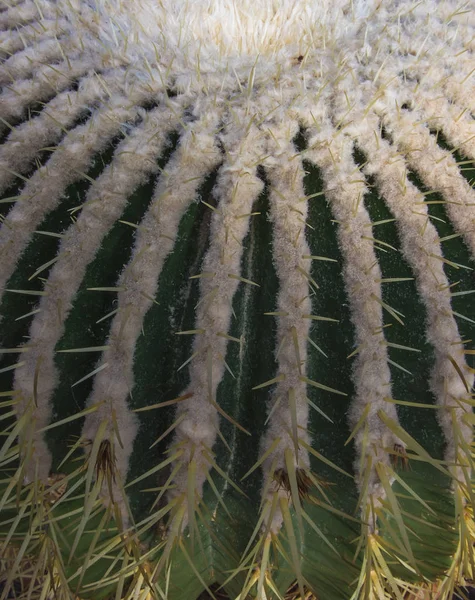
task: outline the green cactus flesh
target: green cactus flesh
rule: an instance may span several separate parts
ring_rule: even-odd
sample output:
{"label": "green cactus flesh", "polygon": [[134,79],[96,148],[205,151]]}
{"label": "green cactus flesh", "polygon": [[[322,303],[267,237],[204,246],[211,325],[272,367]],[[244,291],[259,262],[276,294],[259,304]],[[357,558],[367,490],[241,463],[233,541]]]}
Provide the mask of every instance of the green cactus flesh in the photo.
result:
{"label": "green cactus flesh", "polygon": [[[315,597],[321,600],[403,600],[432,597],[447,600],[475,577],[472,456],[475,294],[474,16],[452,3],[356,2],[352,17],[345,2],[301,2],[319,27],[301,34],[300,44],[251,48],[237,56],[232,45],[216,54],[213,40],[176,41],[176,48],[149,33],[146,19],[173,4],[135,3],[4,2],[0,7],[2,33],[0,185],[0,422],[0,598],[165,599],[229,598],[234,600]],[[280,10],[292,27],[291,3],[283,1]],[[341,22],[355,45],[342,46]],[[307,41],[323,27],[329,36]]]}

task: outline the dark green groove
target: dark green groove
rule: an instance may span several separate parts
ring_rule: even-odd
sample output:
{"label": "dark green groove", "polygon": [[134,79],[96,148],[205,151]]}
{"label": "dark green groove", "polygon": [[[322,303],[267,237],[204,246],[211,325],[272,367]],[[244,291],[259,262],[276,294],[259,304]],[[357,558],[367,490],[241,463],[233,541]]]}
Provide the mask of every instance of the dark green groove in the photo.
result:
{"label": "dark green groove", "polygon": [[[216,169],[209,175],[199,191],[196,199],[189,207],[180,222],[177,241],[173,250],[165,260],[159,279],[155,304],[150,307],[144,319],[143,332],[137,342],[134,359],[134,385],[129,402],[132,409],[171,400],[181,395],[189,382],[188,368],[178,369],[191,355],[192,336],[177,336],[174,332],[193,329],[195,320],[194,309],[199,299],[199,279],[188,279],[199,272],[202,259],[209,242],[209,225],[211,210],[200,202],[201,198],[209,203],[209,196],[217,175]],[[129,477],[132,479],[146,471],[162,456],[169,446],[173,433],[150,449],[155,440],[173,423],[175,406],[139,413],[140,429],[135,441],[130,463]],[[130,489],[132,508],[137,515],[150,508],[157,494],[140,492],[140,489],[156,487],[169,476],[166,471],[158,477],[151,476]]]}
{"label": "dark green groove", "polygon": [[[113,310],[116,295],[112,292],[89,291],[89,287],[114,287],[123,268],[128,262],[132,252],[135,230],[130,226],[117,221],[104,239],[94,259],[88,266],[83,280],[65,324],[64,333],[57,345],[57,350],[75,348],[100,346],[105,345],[110,325],[109,319],[96,323],[102,317]],[[62,353],[55,356],[55,363],[58,371],[59,383],[52,398],[53,420],[61,420],[83,409],[92,390],[93,378],[89,378],[74,388],[70,386],[97,367],[97,353],[75,354]],[[138,188],[131,196],[121,216],[121,220],[136,223],[140,222],[150,203],[155,185],[155,176],[150,176],[148,182]],[[53,464],[57,465],[64,455],[64,440],[77,433],[78,425],[84,420],[80,419],[78,423],[72,422],[50,430],[46,436],[53,458]],[[156,162],[160,170],[164,168],[177,142],[178,136],[174,133],[169,136],[164,153]],[[84,318],[86,314],[89,326],[84,328]]]}
{"label": "dark green groove", "polygon": [[[306,235],[311,254],[331,258],[338,262],[313,261],[310,274],[320,288],[311,294],[313,314],[338,319],[338,323],[313,321],[310,330],[310,338],[326,353],[326,358],[311,344],[307,345],[308,358],[307,365],[308,378],[346,393],[347,397],[336,395],[307,385],[307,395],[333,422],[332,424],[310,407],[309,428],[313,441],[313,445],[320,453],[350,474],[354,473],[354,445],[345,443],[350,434],[347,416],[354,390],[351,374],[353,360],[348,358],[355,346],[354,327],[351,321],[348,297],[342,273],[343,257],[338,245],[338,232],[329,201],[322,195],[309,200]],[[337,554],[307,527],[301,547],[303,562],[303,575],[323,598],[344,597],[345,590],[350,589],[358,573],[359,562],[353,560],[356,547],[347,541],[356,539],[360,530],[356,523],[332,513],[325,508],[311,503],[305,503],[305,510],[336,550]],[[353,517],[358,496],[354,481],[312,456],[311,461],[312,470],[329,486],[324,488],[333,507]],[[318,167],[304,160],[304,189],[307,196],[322,192],[324,188],[322,176]],[[296,140],[297,150],[302,151],[306,148],[305,131]]]}
{"label": "dark green groove", "polygon": [[[1,330],[1,347],[13,348],[19,346],[25,342],[34,316],[18,319],[36,308],[39,297],[6,292],[0,302],[0,311],[2,315]],[[19,260],[17,265],[6,286],[7,289],[43,290],[43,281],[34,280],[26,281],[36,270],[40,266],[48,260],[56,254],[59,243],[58,238],[35,233]],[[62,233],[71,225],[70,210],[79,205],[84,201],[91,184],[90,179],[82,179],[66,188],[60,204],[53,210],[47,214],[39,226],[37,231],[44,231],[56,233]],[[106,150],[95,157],[92,165],[86,175],[92,179],[96,179],[105,167],[111,161],[115,147],[119,142],[119,138],[115,138]],[[13,373],[0,374],[0,384],[3,389],[11,389],[13,378]],[[5,355],[0,355],[0,364],[11,360],[11,356]],[[40,274],[41,279],[47,278],[51,266]]]}
{"label": "dark green groove", "polygon": [[[382,297],[383,301],[402,313],[403,326],[383,309],[383,325],[390,325],[385,330],[386,339],[390,342],[421,350],[417,353],[388,347],[389,358],[411,373],[410,375],[390,364],[393,394],[395,399],[434,405],[436,400],[429,388],[429,382],[435,360],[434,350],[426,338],[427,311],[418,293],[414,273],[402,254],[400,238],[396,221],[375,227],[373,233],[374,237],[392,245],[397,251],[389,249],[375,250],[383,278],[410,277],[412,281],[382,284]],[[443,458],[443,436],[433,410],[403,406],[397,406],[397,410],[402,426],[414,437],[436,458]],[[364,202],[372,222],[395,218],[378,192],[376,180],[372,177],[367,177],[370,193],[365,195]],[[361,166],[366,160],[361,152],[355,151],[355,159]]]}
{"label": "dark green groove", "polygon": [[[450,480],[428,464],[410,460],[409,471],[399,469],[399,474],[431,507],[437,507],[437,518],[407,494],[397,481],[393,486],[402,510],[406,513],[403,517],[406,526],[411,530],[416,530],[418,535],[410,534],[410,544],[420,570],[425,576],[433,578],[439,576],[448,565],[447,548],[455,548],[456,539],[454,533],[454,506],[449,490]],[[389,348],[389,357],[411,373],[411,375],[390,364],[393,395],[396,399],[433,405],[437,402],[429,387],[429,383],[434,363],[434,349],[426,338],[427,311],[418,294],[415,280],[382,285],[382,297],[384,301],[403,314],[404,327],[383,310],[384,323],[392,325],[384,331],[388,341],[421,350],[418,354],[409,351]],[[443,459],[445,446],[444,437],[433,410],[399,405],[397,409],[399,420],[404,429],[424,447],[434,458]],[[377,255],[383,278],[396,277],[414,277],[414,273],[403,256],[397,222],[391,222],[376,227],[373,236],[392,245],[397,250],[379,251]],[[373,222],[394,217],[379,194],[375,178],[367,177],[370,192],[364,196],[365,205]],[[391,564],[393,571],[410,580],[415,578],[398,564]],[[361,166],[366,160],[363,154],[356,149],[355,159]],[[389,523],[397,533],[395,521],[390,518]],[[445,527],[441,528],[441,522],[445,523]]]}
{"label": "dark green groove", "polygon": [[[259,468],[242,483],[241,478],[257,460],[263,427],[266,416],[268,389],[251,391],[254,386],[275,376],[275,321],[273,317],[265,317],[262,313],[274,310],[278,286],[271,253],[272,233],[268,217],[269,190],[265,175],[259,170],[266,186],[255,203],[252,211],[261,213],[251,218],[250,229],[243,242],[242,276],[258,283],[260,288],[241,283],[233,300],[233,309],[237,318],[232,319],[230,335],[237,337],[244,336],[244,352],[241,358],[239,344],[228,343],[226,360],[234,375],[234,379],[227,370],[217,390],[217,400],[225,412],[238,421],[252,436],[246,434],[237,429],[224,418],[220,418],[221,432],[233,451],[231,455],[222,441],[218,439],[214,448],[217,463],[227,476],[239,485],[248,498],[242,497],[215,471],[211,471],[211,476],[231,515],[231,519],[219,504],[209,484],[204,487],[203,502],[206,506],[206,523],[200,523],[201,538],[205,552],[195,543],[194,549],[188,543],[188,549],[207,584],[218,583],[223,584],[229,576],[230,571],[237,568],[243,551],[256,523],[262,483],[262,475]],[[202,590],[201,586],[192,575],[188,565],[180,561],[180,567],[175,570],[171,579],[181,584],[175,590],[177,598],[194,597]],[[225,586],[230,597],[236,596],[243,586],[243,574],[236,577]],[[209,517],[215,513],[214,521]]]}

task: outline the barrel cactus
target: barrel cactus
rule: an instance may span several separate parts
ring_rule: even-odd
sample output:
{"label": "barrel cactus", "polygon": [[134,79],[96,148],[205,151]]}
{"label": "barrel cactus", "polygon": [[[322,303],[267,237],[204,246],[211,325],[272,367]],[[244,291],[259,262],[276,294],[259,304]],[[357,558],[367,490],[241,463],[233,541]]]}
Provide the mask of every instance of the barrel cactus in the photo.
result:
{"label": "barrel cactus", "polygon": [[156,600],[317,598],[321,600],[447,599],[465,597],[474,573],[473,407],[475,298],[475,17],[469,2],[393,0],[1,0],[0,189],[0,408],[0,598]]}

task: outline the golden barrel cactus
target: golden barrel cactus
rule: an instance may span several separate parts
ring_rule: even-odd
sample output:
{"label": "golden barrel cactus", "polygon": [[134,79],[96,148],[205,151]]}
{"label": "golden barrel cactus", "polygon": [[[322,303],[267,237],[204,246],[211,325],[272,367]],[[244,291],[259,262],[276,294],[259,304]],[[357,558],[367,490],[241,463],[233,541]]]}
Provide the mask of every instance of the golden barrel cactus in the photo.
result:
{"label": "golden barrel cactus", "polygon": [[233,599],[406,600],[463,598],[474,575],[473,412],[475,297],[475,14],[471,2],[420,0],[0,0],[0,216],[0,599],[194,600],[205,597]]}

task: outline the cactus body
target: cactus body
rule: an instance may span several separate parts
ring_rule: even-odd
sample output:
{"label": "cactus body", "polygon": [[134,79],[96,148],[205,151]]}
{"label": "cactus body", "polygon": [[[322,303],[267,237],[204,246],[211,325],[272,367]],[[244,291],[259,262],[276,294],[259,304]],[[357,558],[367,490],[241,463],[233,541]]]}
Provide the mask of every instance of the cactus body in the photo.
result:
{"label": "cactus body", "polygon": [[472,471],[475,212],[475,102],[474,15],[454,2],[288,1],[197,2],[4,0],[1,7],[0,183],[2,218],[0,233],[0,399],[3,442],[0,451],[0,598],[197,599],[203,592],[215,598],[304,598],[310,592],[321,600],[449,598],[475,577]]}

